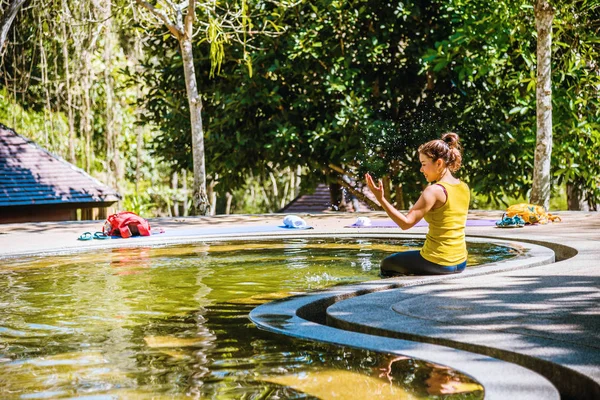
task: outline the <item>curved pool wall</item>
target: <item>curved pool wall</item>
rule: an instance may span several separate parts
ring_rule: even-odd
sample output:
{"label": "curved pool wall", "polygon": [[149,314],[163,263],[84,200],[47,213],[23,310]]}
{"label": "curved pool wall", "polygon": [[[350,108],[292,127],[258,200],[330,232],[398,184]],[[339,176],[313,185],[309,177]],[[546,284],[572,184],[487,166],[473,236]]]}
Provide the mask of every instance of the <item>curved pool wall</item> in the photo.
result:
{"label": "curved pool wall", "polygon": [[[594,400],[600,398],[600,386],[596,379],[599,356],[597,350],[597,322],[586,325],[575,319],[581,311],[591,316],[597,314],[597,296],[585,295],[597,291],[597,286],[584,275],[572,276],[573,271],[569,266],[586,266],[585,256],[570,260],[586,249],[587,243],[578,244],[576,249],[560,243],[526,239],[520,242],[546,246],[555,252],[558,263],[529,273],[497,275],[492,284],[499,285],[508,283],[508,287],[497,286],[499,295],[493,295],[494,291],[480,276],[469,279],[457,289],[465,293],[482,292],[493,293],[485,297],[490,302],[499,299],[503,290],[510,289],[511,279],[542,279],[542,285],[529,287],[534,291],[530,296],[519,296],[503,306],[502,310],[523,306],[540,311],[541,318],[529,313],[524,321],[519,317],[514,316],[517,329],[511,329],[511,318],[495,315],[485,319],[484,323],[475,322],[451,326],[452,307],[468,310],[473,306],[473,302],[456,301],[459,297],[440,301],[439,293],[453,285],[443,283],[431,285],[427,289],[410,293],[410,289],[396,291],[378,292],[336,303],[325,310],[327,325],[340,329],[448,346],[454,348],[491,356],[522,366],[545,377],[558,389],[563,400]],[[565,319],[558,303],[559,311],[553,301],[561,298],[569,303],[568,312],[571,318]],[[546,297],[541,309],[535,298],[538,289],[555,295]],[[464,312],[465,317],[481,316],[493,307],[475,307],[475,313]],[[553,333],[549,336],[543,331],[535,331],[535,324],[541,322],[552,327]],[[420,296],[428,296],[429,300],[427,314],[422,314],[423,308],[418,305]],[[502,323],[507,320],[509,327],[486,330],[484,326]],[[581,296],[570,297],[573,287]],[[436,314],[437,309],[443,309],[443,314]],[[549,276],[544,275],[550,271],[554,272]],[[535,340],[526,339],[527,335]]]}
{"label": "curved pool wall", "polygon": [[[472,377],[485,387],[485,399],[560,399],[559,394],[555,387],[544,377],[526,368],[491,357],[449,347],[340,329],[326,325],[328,307],[338,302],[371,293],[471,276],[533,267],[554,262],[556,256],[552,250],[535,244],[484,238],[468,238],[468,242],[485,242],[519,249],[521,254],[515,258],[467,269],[463,274],[439,276],[391,278],[334,288],[264,304],[257,307],[250,314],[250,319],[262,329],[294,337],[364,349],[404,355],[438,364],[445,365]],[[387,234],[387,238],[422,238],[422,236],[392,235]]]}

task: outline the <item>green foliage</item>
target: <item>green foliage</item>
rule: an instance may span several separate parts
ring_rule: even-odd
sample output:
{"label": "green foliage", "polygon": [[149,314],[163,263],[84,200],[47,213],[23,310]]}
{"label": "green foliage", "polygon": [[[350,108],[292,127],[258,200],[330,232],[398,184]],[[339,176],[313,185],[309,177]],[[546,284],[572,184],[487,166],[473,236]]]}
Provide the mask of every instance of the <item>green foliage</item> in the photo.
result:
{"label": "green foliage", "polygon": [[[136,198],[136,186],[169,185],[169,172],[162,178],[158,163],[145,149],[153,140],[154,133],[151,124],[139,129],[137,98],[144,89],[125,73],[130,68],[135,70],[135,41],[139,40],[129,28],[129,16],[122,12],[127,2],[113,1],[112,35],[108,35],[104,20],[101,16],[105,3],[82,3],[68,0],[64,2],[47,2],[44,6],[35,0],[17,16],[10,36],[11,41],[4,56],[1,82],[6,85],[0,89],[0,121],[52,152],[68,160],[70,156],[69,110],[73,113],[75,165],[85,169],[87,156],[91,158],[89,174],[113,186],[117,186],[126,199]],[[112,99],[110,107],[116,154],[110,157],[107,151],[107,88],[105,70],[111,83]],[[88,149],[83,127],[84,118],[91,120],[91,141]],[[92,77],[90,89],[85,91],[82,82],[86,74]],[[138,134],[141,129],[141,158],[138,166]],[[88,96],[91,107],[87,112],[84,108],[84,95]],[[144,208],[143,204],[126,203],[117,207],[131,206]],[[110,46],[110,59],[107,64],[104,51]],[[83,60],[89,56],[89,70],[85,71]],[[66,75],[66,59],[70,70],[70,80]],[[142,203],[147,197],[140,195]]]}
{"label": "green foliage", "polygon": [[14,99],[6,89],[0,89],[0,123],[12,129],[16,132],[32,140],[41,146],[53,153],[64,157],[67,153],[67,142],[63,139],[68,136],[68,124],[65,117],[62,113],[53,113],[45,111],[29,111],[25,109],[18,103]]}
{"label": "green foliage", "polygon": [[[362,1],[355,3],[324,1],[298,4],[293,12],[285,14],[281,24],[288,26],[286,33],[274,38],[264,37],[253,41],[258,50],[251,52],[255,74],[250,78],[238,62],[242,49],[231,46],[220,76],[210,80],[209,58],[200,56],[196,60],[205,101],[204,106],[208,173],[219,174],[232,186],[238,186],[252,173],[256,176],[267,170],[267,161],[282,166],[308,165],[311,173],[308,179],[317,182],[331,175],[330,164],[353,168],[366,161],[361,155],[368,152],[365,134],[370,125],[397,124],[412,146],[423,132],[417,131],[426,124],[431,132],[436,127],[427,121],[430,116],[415,112],[418,105],[435,111],[434,100],[420,96],[427,79],[419,75],[421,47],[434,42],[419,37],[420,33],[415,30],[415,19],[424,31],[429,24],[429,18],[422,15],[425,11],[436,14],[434,8],[426,9],[413,5],[409,11],[403,3],[384,4]],[[189,155],[169,153],[185,144],[186,123],[179,114],[172,123],[165,123],[179,100],[182,86],[177,70],[168,66],[145,78],[154,88],[148,107],[151,113],[147,116],[163,130],[156,147],[180,166],[189,165]],[[165,46],[158,37],[152,43],[149,58],[159,56]],[[401,43],[405,48],[401,51],[391,43]],[[415,15],[412,20],[408,18],[412,11]],[[194,54],[203,54],[200,47]]]}
{"label": "green foliage", "polygon": [[[438,43],[423,56],[424,68],[435,73],[438,80],[450,80],[464,96],[463,101],[455,102],[458,119],[467,122],[461,126],[460,133],[464,133],[468,176],[474,190],[498,203],[503,197],[526,197],[530,188],[536,127],[535,114],[536,65],[534,16],[532,6],[524,1],[504,1],[491,7],[485,2],[477,0],[456,0],[440,4],[447,11],[448,22],[454,27],[452,35]],[[597,179],[600,166],[597,156],[598,148],[598,89],[599,69],[596,61],[598,57],[598,30],[593,28],[600,23],[598,2],[582,0],[573,2],[557,2],[554,22],[553,65],[554,150],[552,161],[556,184],[567,183],[573,184],[588,194],[588,200],[593,206],[600,199]]]}
{"label": "green foliage", "polygon": [[[299,4],[278,23],[287,26],[286,33],[273,38],[265,37],[253,42],[257,50],[250,50],[255,74],[250,78],[239,61],[244,50],[232,45],[227,47],[222,73],[210,80],[210,57],[199,57],[197,70],[204,89],[208,169],[235,187],[246,181],[251,172],[255,177],[267,170],[267,160],[282,166],[307,165],[311,171],[305,183],[337,179],[337,173],[328,167],[333,164],[360,178],[365,171],[390,176],[394,185],[402,184],[408,201],[413,201],[425,183],[418,171],[416,149],[420,143],[438,137],[444,131],[456,131],[463,138],[465,167],[462,175],[475,191],[496,202],[505,197],[526,197],[530,187],[535,139],[535,38],[533,9],[524,1],[504,1],[493,7],[481,0],[392,2],[385,4],[364,0],[350,4],[343,1],[317,1]],[[163,69],[155,82],[156,92],[167,96],[169,100],[153,98],[154,123],[169,118],[169,112],[181,109],[173,97],[182,90],[173,88],[178,78],[175,65],[172,71]],[[184,147],[186,124],[179,116],[176,123],[169,124],[157,145],[161,152]],[[577,170],[561,161],[568,158],[558,146],[554,163],[560,184],[568,174],[579,176]],[[586,105],[595,100],[592,88],[598,75],[587,71],[588,83],[579,77],[575,79],[581,90],[589,94]],[[572,33],[583,28],[562,22],[559,15],[556,20]],[[586,137],[595,138],[595,122],[587,125]],[[179,166],[189,165],[189,161],[173,154]],[[588,139],[590,155],[596,152],[593,139]],[[583,143],[572,132],[567,142]],[[154,57],[165,47],[156,43]],[[557,89],[556,105],[564,98]],[[571,118],[571,125],[577,127],[580,120]],[[587,180],[587,188],[594,187],[594,181]],[[583,102],[572,100],[573,108]],[[582,149],[570,145],[579,155]]]}
{"label": "green foliage", "polygon": [[[459,133],[465,150],[462,176],[473,188],[476,207],[500,206],[514,199],[526,199],[531,183],[536,127],[536,42],[534,10],[525,0],[505,0],[494,5],[482,0],[420,0],[377,2],[373,0],[289,2],[253,1],[218,2],[237,11],[243,28],[237,38],[218,21],[199,9],[198,18],[205,18],[209,27],[194,40],[195,68],[202,97],[207,171],[218,197],[217,210],[224,211],[227,192],[233,194],[232,208],[237,212],[275,211],[293,192],[283,195],[285,187],[293,182],[289,172],[303,166],[302,186],[308,188],[319,182],[335,182],[343,172],[357,180],[368,171],[380,177],[389,177],[393,185],[402,185],[406,202],[414,202],[426,183],[420,173],[416,150],[420,144],[450,130]],[[181,56],[175,40],[160,29],[129,23],[126,2],[117,1],[113,26],[119,40],[109,43],[101,35],[90,57],[95,79],[88,93],[92,104],[92,174],[105,177],[110,165],[106,149],[106,98],[103,47],[113,46],[110,76],[114,89],[113,113],[122,163],[121,185],[126,199],[123,205],[150,214],[168,214],[173,202],[187,196],[170,186],[172,172],[192,169],[190,123]],[[554,187],[575,187],[592,207],[600,202],[600,128],[599,5],[598,0],[555,1],[553,59]],[[72,34],[62,41],[60,4],[29,8],[21,13],[13,37],[17,39],[6,52],[4,76],[6,85],[0,93],[0,121],[66,158],[69,148],[62,43],[67,43],[74,77],[81,66],[81,50],[99,28],[88,20],[94,8],[77,8],[68,0],[73,12]],[[74,103],[76,134],[74,145],[78,166],[85,166],[86,142],[81,126],[82,91],[74,79]],[[43,43],[47,60],[55,60],[43,67],[38,43]],[[142,43],[144,58],[137,62],[134,49]],[[138,130],[142,135],[141,161],[138,166]],[[255,35],[266,26],[278,34]],[[554,195],[564,204],[564,189]]]}
{"label": "green foliage", "polygon": [[150,218],[156,215],[152,212],[156,204],[151,202],[150,196],[131,195],[127,195],[123,200],[123,209],[129,211],[133,212],[141,216],[146,218]]}
{"label": "green foliage", "polygon": [[[504,195],[491,198],[484,195],[471,192],[471,198],[470,209],[491,210],[506,210],[510,205],[522,203],[529,203],[529,199],[526,197],[511,197]],[[567,209],[567,198],[566,191],[564,186],[552,187],[551,201],[550,202],[549,211],[563,210]]]}
{"label": "green foliage", "polygon": [[593,209],[600,203],[600,160],[598,156],[600,149],[600,68],[597,61],[600,57],[600,1],[581,0],[559,5],[554,26],[554,36],[553,115],[554,143],[553,170],[558,183],[572,184]]}
{"label": "green foliage", "polygon": [[534,19],[532,10],[520,1],[504,1],[490,8],[488,3],[477,0],[457,0],[448,2],[438,2],[444,11],[445,23],[453,27],[452,33],[442,40],[437,41],[434,47],[426,51],[423,57],[423,68],[436,76],[436,85],[444,84],[453,86],[457,89],[446,103],[455,111],[450,119],[461,137],[465,148],[464,161],[465,177],[475,191],[486,196],[493,202],[498,202],[504,197],[524,197],[530,185],[530,172],[533,162],[535,115],[535,92],[528,83],[535,75],[535,65],[530,61],[535,59]]}

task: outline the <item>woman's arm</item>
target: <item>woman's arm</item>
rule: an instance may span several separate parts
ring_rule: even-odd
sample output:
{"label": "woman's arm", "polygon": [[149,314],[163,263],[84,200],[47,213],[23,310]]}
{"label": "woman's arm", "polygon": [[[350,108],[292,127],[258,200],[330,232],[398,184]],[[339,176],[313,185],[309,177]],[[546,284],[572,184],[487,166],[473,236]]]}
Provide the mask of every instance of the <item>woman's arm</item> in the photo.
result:
{"label": "woman's arm", "polygon": [[370,174],[366,174],[365,178],[368,186],[390,218],[403,230],[409,229],[422,219],[424,215],[434,207],[438,201],[444,202],[444,194],[442,189],[435,187],[438,185],[429,186],[424,190],[418,200],[406,215],[397,210],[394,206],[389,203],[385,197],[384,189],[381,179],[376,186]]}

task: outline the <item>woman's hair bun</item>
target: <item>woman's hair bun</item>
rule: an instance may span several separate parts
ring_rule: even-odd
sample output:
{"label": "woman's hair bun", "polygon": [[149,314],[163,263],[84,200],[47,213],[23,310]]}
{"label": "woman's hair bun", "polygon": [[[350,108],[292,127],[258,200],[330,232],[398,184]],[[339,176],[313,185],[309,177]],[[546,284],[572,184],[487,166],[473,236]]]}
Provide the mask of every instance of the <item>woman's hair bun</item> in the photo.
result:
{"label": "woman's hair bun", "polygon": [[460,148],[459,141],[459,137],[456,133],[452,132],[447,132],[442,135],[441,140],[445,142],[450,148]]}

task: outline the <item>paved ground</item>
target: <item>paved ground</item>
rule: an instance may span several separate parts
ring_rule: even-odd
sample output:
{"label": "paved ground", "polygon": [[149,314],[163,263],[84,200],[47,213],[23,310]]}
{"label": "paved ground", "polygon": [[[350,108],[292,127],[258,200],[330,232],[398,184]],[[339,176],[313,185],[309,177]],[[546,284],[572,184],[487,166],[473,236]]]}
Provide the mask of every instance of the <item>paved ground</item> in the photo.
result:
{"label": "paved ground", "polygon": [[[467,227],[467,235],[520,240],[548,244],[557,251],[558,263],[523,270],[469,277],[369,294],[337,303],[327,310],[331,321],[341,327],[362,332],[445,345],[511,361],[535,370],[550,379],[559,389],[564,398],[600,399],[600,217],[600,213],[561,212],[563,222],[542,226],[508,229],[480,226]],[[21,225],[0,225],[0,257],[19,257],[26,254],[67,251],[188,241],[201,237],[276,235],[286,231],[278,228],[283,218],[282,214],[257,216],[232,216],[151,220],[152,225],[163,227],[167,233],[146,238],[80,242],[75,239],[85,231],[95,232],[101,229],[101,222],[37,223]],[[320,214],[316,215],[301,215],[316,229],[309,231],[294,231],[310,233],[391,232],[390,228],[368,229],[343,228],[355,221],[357,214]],[[470,219],[500,219],[500,212],[473,212]],[[408,233],[417,234],[426,232],[426,228],[412,228]],[[367,213],[373,219],[386,218],[382,213]]]}

